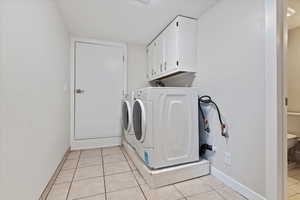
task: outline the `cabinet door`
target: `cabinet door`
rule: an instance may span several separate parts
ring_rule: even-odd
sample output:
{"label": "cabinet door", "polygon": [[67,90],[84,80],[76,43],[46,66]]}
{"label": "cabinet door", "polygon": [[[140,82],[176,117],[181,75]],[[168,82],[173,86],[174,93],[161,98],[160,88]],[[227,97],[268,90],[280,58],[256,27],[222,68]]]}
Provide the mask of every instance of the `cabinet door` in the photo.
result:
{"label": "cabinet door", "polygon": [[175,70],[178,66],[177,67],[178,57],[178,29],[177,22],[176,20],[172,23],[171,23],[165,31],[164,34],[165,47],[165,52],[164,67],[166,70],[167,71]]}
{"label": "cabinet door", "polygon": [[151,79],[152,79],[152,78],[154,75],[154,70],[153,72],[154,64],[154,47],[153,43],[151,44],[147,47],[147,56],[148,72],[148,78]]}
{"label": "cabinet door", "polygon": [[163,68],[164,62],[164,38],[162,33],[157,39],[157,52],[158,56],[157,59],[158,75],[162,74],[164,71],[164,66]]}
{"label": "cabinet door", "polygon": [[187,18],[182,17],[178,18],[179,25],[178,30],[178,55],[180,63],[180,68],[185,70],[194,71],[195,69],[196,63],[196,59],[197,39],[196,41],[197,35],[197,22],[198,21]]}
{"label": "cabinet door", "polygon": [[158,40],[156,39],[153,43],[153,47],[154,45],[153,50],[153,77],[155,77],[159,75],[159,57],[158,44]]}

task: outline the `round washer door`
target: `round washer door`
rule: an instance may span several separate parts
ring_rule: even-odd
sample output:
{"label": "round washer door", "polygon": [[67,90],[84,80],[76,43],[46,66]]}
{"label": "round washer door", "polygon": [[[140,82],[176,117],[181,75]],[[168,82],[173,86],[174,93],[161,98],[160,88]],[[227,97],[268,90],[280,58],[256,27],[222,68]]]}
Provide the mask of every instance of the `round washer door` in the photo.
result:
{"label": "round washer door", "polygon": [[142,143],[145,137],[146,125],[146,121],[145,108],[143,103],[141,100],[137,99],[134,103],[133,108],[133,127],[136,139]]}
{"label": "round washer door", "polygon": [[125,131],[129,131],[131,124],[131,112],[130,103],[127,101],[123,101],[122,106],[122,117],[123,127]]}

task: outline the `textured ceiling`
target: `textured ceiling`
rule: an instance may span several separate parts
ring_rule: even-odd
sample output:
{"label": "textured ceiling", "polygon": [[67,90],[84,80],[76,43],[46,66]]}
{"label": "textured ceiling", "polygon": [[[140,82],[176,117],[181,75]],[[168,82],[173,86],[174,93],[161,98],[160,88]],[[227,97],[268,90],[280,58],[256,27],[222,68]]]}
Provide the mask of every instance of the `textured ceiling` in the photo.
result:
{"label": "textured ceiling", "polygon": [[63,17],[72,35],[80,37],[85,37],[103,40],[121,41],[124,42],[146,44],[176,16],[179,14],[197,18],[215,4],[219,0],[150,0],[148,4],[141,3],[137,0],[56,0],[61,11]]}

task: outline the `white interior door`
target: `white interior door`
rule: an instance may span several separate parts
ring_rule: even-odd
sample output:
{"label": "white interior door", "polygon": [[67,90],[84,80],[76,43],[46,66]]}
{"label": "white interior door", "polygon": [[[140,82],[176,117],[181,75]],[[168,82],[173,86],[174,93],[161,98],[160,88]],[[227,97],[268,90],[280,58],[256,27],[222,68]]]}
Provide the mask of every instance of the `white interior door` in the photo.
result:
{"label": "white interior door", "polygon": [[124,49],[120,46],[94,44],[81,42],[76,42],[75,49],[75,121],[75,139],[89,139],[100,138],[121,137],[121,99],[123,94],[124,84]]}

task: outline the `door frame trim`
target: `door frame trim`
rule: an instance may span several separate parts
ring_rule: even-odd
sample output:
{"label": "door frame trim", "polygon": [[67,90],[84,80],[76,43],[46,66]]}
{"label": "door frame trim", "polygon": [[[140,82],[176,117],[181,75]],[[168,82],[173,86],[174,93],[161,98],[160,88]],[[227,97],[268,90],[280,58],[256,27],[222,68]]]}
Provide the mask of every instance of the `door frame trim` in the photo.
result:
{"label": "door frame trim", "polygon": [[286,46],[286,24],[287,0],[265,0],[265,28],[266,32],[265,55],[266,59],[265,66],[265,99],[266,147],[266,200],[287,200],[287,189],[286,184],[287,180],[287,157],[286,153],[287,149],[285,112],[286,108],[284,104],[284,96],[286,91],[284,82],[285,80],[285,73],[286,61],[285,54],[287,49]]}
{"label": "door frame trim", "polygon": [[[75,139],[75,102],[75,74],[76,76],[75,67],[75,51],[76,43],[84,43],[91,44],[108,46],[119,47],[123,49],[124,60],[123,64],[124,70],[124,80],[123,95],[127,93],[128,88],[127,71],[127,45],[124,43],[119,43],[115,42],[98,40],[92,39],[75,37],[71,37],[70,46],[70,117],[70,137],[71,149],[86,148],[92,148],[110,146],[119,145],[121,142],[120,137],[104,138]],[[121,98],[120,101],[121,103]]]}

